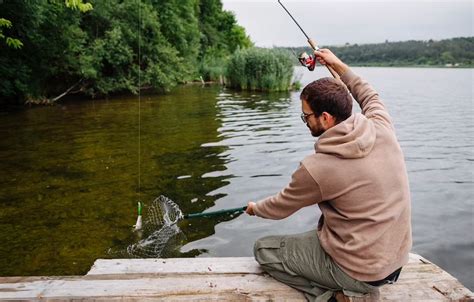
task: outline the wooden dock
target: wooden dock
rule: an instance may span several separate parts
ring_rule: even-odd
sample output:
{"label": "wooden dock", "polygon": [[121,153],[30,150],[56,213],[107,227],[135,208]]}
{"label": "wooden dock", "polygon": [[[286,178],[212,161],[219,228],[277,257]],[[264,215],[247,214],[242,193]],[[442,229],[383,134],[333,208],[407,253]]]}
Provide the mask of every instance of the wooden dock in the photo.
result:
{"label": "wooden dock", "polygon": [[[263,272],[253,258],[247,257],[236,258],[185,258],[163,259],[98,259],[86,276],[46,277],[0,277],[0,300],[43,301],[120,301],[305,301],[304,296],[299,292],[275,280]],[[442,269],[416,254],[410,254],[409,264],[404,267],[397,283],[381,287],[379,294],[355,301],[474,301],[473,293]]]}

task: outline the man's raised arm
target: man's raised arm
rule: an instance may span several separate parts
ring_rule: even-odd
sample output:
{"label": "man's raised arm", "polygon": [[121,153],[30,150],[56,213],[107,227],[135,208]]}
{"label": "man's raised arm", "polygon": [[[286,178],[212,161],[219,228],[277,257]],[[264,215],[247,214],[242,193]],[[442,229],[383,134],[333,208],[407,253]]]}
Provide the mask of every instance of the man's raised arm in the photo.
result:
{"label": "man's raised arm", "polygon": [[328,65],[334,69],[340,76],[342,81],[344,82],[354,98],[359,104],[362,110],[362,112],[368,119],[372,119],[380,122],[393,129],[393,125],[390,117],[384,105],[380,99],[378,93],[373,89],[369,83],[358,76],[343,62],[328,49],[321,49],[315,52],[316,57],[322,65]]}

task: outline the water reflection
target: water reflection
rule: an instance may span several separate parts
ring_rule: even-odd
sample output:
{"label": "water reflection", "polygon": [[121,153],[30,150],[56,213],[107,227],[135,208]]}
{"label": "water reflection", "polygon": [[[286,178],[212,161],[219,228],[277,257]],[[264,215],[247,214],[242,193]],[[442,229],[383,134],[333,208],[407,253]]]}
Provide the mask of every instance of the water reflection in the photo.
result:
{"label": "water reflection", "polygon": [[[215,193],[227,194],[211,209],[217,209],[244,206],[250,199],[255,200],[277,192],[289,179],[291,171],[295,169],[304,155],[312,151],[313,140],[299,117],[301,111],[298,92],[286,93],[274,93],[257,95],[250,93],[229,93],[219,95],[217,105],[220,109],[218,117],[223,122],[219,130],[219,141],[206,144],[202,147],[225,146],[226,150],[223,154],[228,160],[225,173],[234,176],[229,185],[218,189]],[[271,231],[270,225],[292,230],[314,226],[319,212],[314,210],[298,214],[283,221],[273,222],[243,215],[235,219],[215,225],[216,234],[187,244],[181,250],[185,252],[196,250],[204,250],[203,256],[249,256],[255,238]]]}
{"label": "water reflection", "polygon": [[[219,200],[210,210],[238,207],[246,205],[248,196],[248,187],[247,183],[249,177],[265,177],[278,176],[282,174],[270,172],[265,175],[258,173],[258,167],[259,157],[267,151],[269,145],[278,143],[291,126],[292,118],[290,93],[277,93],[255,94],[244,92],[237,92],[223,91],[216,97],[218,110],[217,119],[221,122],[217,139],[201,145],[204,149],[220,147],[225,149],[219,155],[225,159],[225,169],[218,169],[202,177],[229,177],[231,181],[207,194],[213,196],[219,196]],[[191,230],[203,234],[202,224],[211,222],[212,230],[200,238],[211,238],[214,233],[215,226],[227,222],[231,223],[241,218],[231,217],[206,218],[195,221],[188,221],[191,227],[198,224],[199,228]],[[215,252],[215,244],[206,244],[198,247],[192,244],[181,249],[186,256],[189,252],[193,255],[200,253],[207,255]],[[227,245],[227,240],[221,240],[220,243],[234,249]],[[192,242],[199,242],[199,240],[188,240]],[[260,160],[263,165],[268,164]],[[227,234],[230,238],[233,234]],[[212,252],[208,248],[212,246]]]}
{"label": "water reflection", "polygon": [[[0,126],[1,139],[0,144],[0,182],[2,186],[0,193],[0,275],[51,275],[84,274],[96,259],[108,257],[107,251],[124,249],[137,239],[131,231],[136,215],[136,202],[140,199],[145,205],[159,195],[164,194],[176,201],[185,212],[200,212],[212,206],[226,194],[212,192],[228,184],[231,175],[207,176],[226,169],[226,146],[200,147],[205,143],[218,140],[220,125],[216,95],[220,92],[218,87],[204,89],[198,86],[181,87],[167,96],[142,96],[140,112],[140,158],[138,154],[138,99],[122,98],[89,102],[73,102],[54,107],[43,107],[3,114]],[[205,220],[181,227],[190,241],[212,235],[216,221]]]}

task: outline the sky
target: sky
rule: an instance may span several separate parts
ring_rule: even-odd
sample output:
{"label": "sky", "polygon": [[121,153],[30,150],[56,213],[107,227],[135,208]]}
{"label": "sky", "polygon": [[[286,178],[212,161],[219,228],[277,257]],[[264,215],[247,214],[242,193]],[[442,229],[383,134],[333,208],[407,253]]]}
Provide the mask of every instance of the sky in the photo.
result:
{"label": "sky", "polygon": [[[426,40],[432,39],[437,40],[465,36],[473,36],[473,6],[474,0],[445,0],[441,1],[415,0],[325,0],[313,1],[281,0],[308,35],[321,46],[331,45],[378,43],[389,41]],[[306,38],[276,0],[262,0],[258,1],[242,0],[222,0],[225,9],[235,13],[238,23],[245,28],[255,45],[261,47],[284,46],[299,46],[306,45]]]}

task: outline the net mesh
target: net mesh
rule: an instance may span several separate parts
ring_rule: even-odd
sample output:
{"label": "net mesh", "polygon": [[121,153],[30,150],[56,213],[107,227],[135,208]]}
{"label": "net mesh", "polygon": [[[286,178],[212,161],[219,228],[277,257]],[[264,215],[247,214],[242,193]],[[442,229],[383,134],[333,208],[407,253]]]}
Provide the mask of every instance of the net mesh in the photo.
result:
{"label": "net mesh", "polygon": [[184,236],[176,223],[184,217],[178,205],[168,198],[162,195],[161,195],[152,202],[147,208],[147,212],[143,219],[143,230],[142,239],[136,243],[132,244],[127,247],[127,254],[130,256],[140,258],[151,258],[166,257],[167,253],[171,253],[173,249]]}

